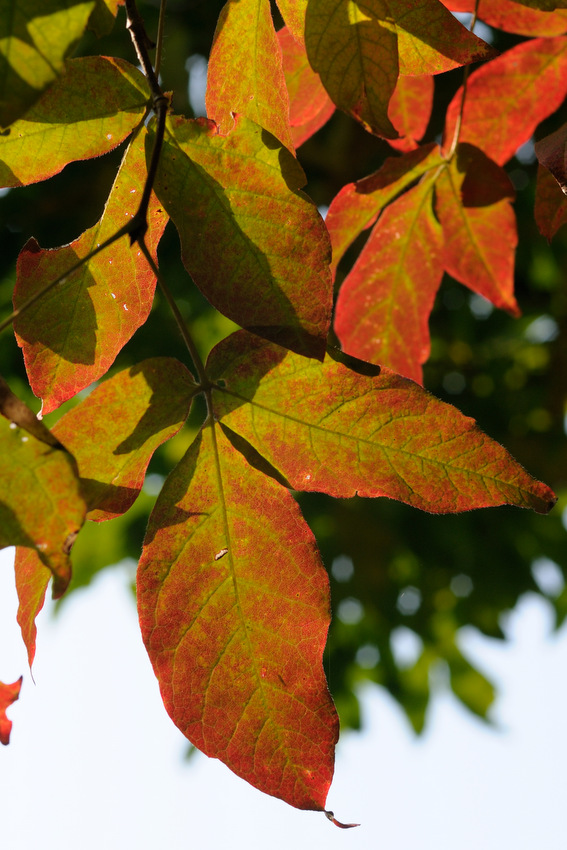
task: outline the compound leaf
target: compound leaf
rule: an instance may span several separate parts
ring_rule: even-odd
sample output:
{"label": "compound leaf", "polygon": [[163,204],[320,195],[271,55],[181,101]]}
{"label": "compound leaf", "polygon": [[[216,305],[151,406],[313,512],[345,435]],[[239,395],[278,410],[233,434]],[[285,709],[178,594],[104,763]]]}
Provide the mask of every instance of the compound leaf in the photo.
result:
{"label": "compound leaf", "polygon": [[151,516],[138,572],[138,607],[143,638],[159,681],[164,704],[177,726],[203,753],[218,758],[254,786],[301,809],[323,810],[333,771],[333,755],[339,724],[323,673],[322,658],[330,616],[328,579],[311,533],[289,491],[250,467],[216,424],[205,426],[184,458],[167,479]]}

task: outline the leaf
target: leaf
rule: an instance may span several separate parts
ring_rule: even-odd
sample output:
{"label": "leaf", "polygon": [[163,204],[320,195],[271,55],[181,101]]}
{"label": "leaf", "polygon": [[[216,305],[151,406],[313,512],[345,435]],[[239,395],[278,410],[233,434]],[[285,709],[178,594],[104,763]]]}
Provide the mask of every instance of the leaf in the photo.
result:
{"label": "leaf", "polygon": [[512,504],[547,513],[556,501],[550,489],[527,474],[502,447],[482,433],[474,421],[447,404],[436,399],[417,384],[388,370],[351,360],[356,369],[344,367],[339,356],[330,351],[323,364],[307,360],[240,331],[224,340],[210,353],[208,371],[218,387],[213,394],[215,417],[252,445],[297,491],[324,492],[337,498],[386,496],[434,513],[449,513],[503,504]]}
{"label": "leaf", "polygon": [[308,0],[276,0],[278,7],[288,29],[296,42],[304,46],[305,18]]}
{"label": "leaf", "polygon": [[294,39],[287,27],[283,27],[277,34],[282,53],[283,67],[289,98],[291,132],[294,145],[298,147],[326,123],[335,110],[335,106],[328,96],[321,83],[319,76],[311,69],[304,47]]}
{"label": "leaf", "polygon": [[538,166],[536,189],[535,207],[534,212],[536,223],[542,235],[550,241],[562,225],[567,224],[567,197],[561,190],[560,186],[548,170],[542,166]]}
{"label": "leaf", "polygon": [[12,684],[5,684],[0,681],[0,743],[8,746],[12,727],[12,721],[7,718],[6,709],[14,702],[18,699],[22,683],[23,677],[19,677],[21,678]]}
{"label": "leaf", "polygon": [[432,205],[433,179],[429,178],[400,197],[387,207],[380,217],[353,268],[342,284],[337,301],[334,327],[343,349],[357,358],[376,363],[383,363],[417,382],[422,383],[422,364],[428,359],[430,349],[428,321],[443,273],[442,256],[443,245],[441,228],[434,215]]}
{"label": "leaf", "polygon": [[[293,153],[294,148],[289,125],[289,104],[282,64],[281,54],[271,14],[269,0],[240,0],[236,3],[228,0],[220,14],[215,32],[208,68],[206,97],[207,115],[217,123],[220,133],[224,135],[233,127],[235,114],[242,114],[265,129],[278,139]],[[246,68],[246,73],[227,73],[227,68]]]}
{"label": "leaf", "polygon": [[[130,246],[130,236],[126,235],[85,263],[14,320],[17,342],[23,349],[27,372],[33,392],[43,400],[43,414],[48,413],[105,374],[121,349],[148,317],[155,289],[155,278],[140,250]],[[43,249],[32,239],[24,247],[18,259],[14,303],[16,309],[69,269],[112,235],[137,211],[146,176],[144,143],[146,131],[142,129],[127,150],[100,221],[69,245],[53,250]],[[152,196],[148,213],[149,228],[145,241],[154,258],[167,218],[156,197]]]}
{"label": "leaf", "polygon": [[201,291],[218,310],[238,324],[307,356],[322,358],[330,322],[332,302],[332,283],[328,268],[330,247],[326,228],[315,206],[298,188],[305,183],[303,171],[295,158],[268,133],[241,115],[227,136],[217,135],[213,122],[172,118],[164,144],[155,190],[180,233],[183,262]]}
{"label": "leaf", "polygon": [[[461,142],[468,142],[480,148],[499,165],[506,163],[520,146],[529,139],[540,122],[558,109],[567,93],[567,37],[532,39],[516,46],[470,75],[459,138]],[[443,145],[449,147],[453,140],[455,124],[461,106],[462,88],[457,91],[447,111]]]}
{"label": "leaf", "polygon": [[556,179],[564,194],[567,194],[567,123],[565,123],[559,129],[536,142],[535,147],[535,153],[540,163],[547,168]]}
{"label": "leaf", "polygon": [[458,146],[455,156],[441,173],[436,183],[436,211],[443,228],[444,242],[444,263],[446,271],[459,281],[501,308],[518,317],[520,313],[514,294],[514,258],[518,240],[515,216],[511,204],[515,197],[515,192],[508,175],[479,149],[465,143]]}
{"label": "leaf", "polygon": [[424,136],[430,118],[433,102],[434,82],[432,76],[400,76],[388,108],[389,117],[399,134],[401,138],[388,141],[390,145],[396,149],[404,152],[412,150],[419,146],[417,142]]}
{"label": "leaf", "polygon": [[544,11],[550,12],[556,9],[563,9],[567,8],[567,0],[517,0],[521,5],[526,6]]}
{"label": "leaf", "polygon": [[157,447],[177,433],[187,418],[193,396],[197,387],[186,367],[177,360],[167,357],[154,357],[116,374],[104,382],[56,423],[53,432],[73,453],[76,459],[88,508],[88,519],[98,521],[111,519],[124,513],[130,508],[140,492],[148,463]]}
{"label": "leaf", "polygon": [[35,621],[44,604],[46,592],[51,576],[51,572],[41,561],[35,550],[19,546],[16,547],[15,568],[16,587],[19,601],[17,619],[28,654],[28,663],[31,670],[35,656],[37,631]]}
{"label": "leaf", "polygon": [[333,753],[338,733],[338,721],[323,673],[322,658],[330,617],[328,580],[312,535],[289,492],[248,465],[216,424],[206,426],[167,480],[150,519],[138,574],[138,606],[143,638],[157,676],[165,706],[178,727],[204,754],[221,759],[230,769],[261,790],[302,809],[323,810],[333,771]]}
{"label": "leaf", "polygon": [[[478,0],[478,17],[490,26],[509,32],[516,33],[532,37],[539,36],[555,36],[563,34],[567,29],[567,12],[559,10],[550,12],[527,8],[512,0]],[[454,11],[469,12],[474,12],[476,0],[442,0],[445,6]]]}
{"label": "leaf", "polygon": [[64,74],[58,78],[29,110],[23,118],[15,122],[6,134],[0,135],[0,186],[15,187],[44,180],[58,173],[70,162],[99,156],[113,149],[124,140],[143,117],[149,97],[149,89],[141,72],[124,60],[93,56],[66,61]]}
{"label": "leaf", "polygon": [[0,127],[6,127],[22,116],[41,94],[63,71],[65,58],[70,54],[86,27],[89,16],[94,6],[94,1],[66,0],[0,0]]}
{"label": "leaf", "polygon": [[326,223],[331,239],[333,256],[331,269],[334,271],[347,249],[364,230],[372,225],[383,208],[412,183],[428,171],[444,163],[435,142],[399,157],[386,159],[382,167],[374,174],[359,181],[344,186],[333,200],[327,214]]}
{"label": "leaf", "polygon": [[323,83],[336,105],[359,120],[368,129],[388,139],[396,139],[396,133],[387,113],[389,101],[395,89],[398,72],[407,75],[438,74],[494,55],[492,48],[470,33],[437,0],[433,0],[408,7],[406,0],[315,0],[309,0],[306,17],[306,46],[311,65],[321,76]]}
{"label": "leaf", "polygon": [[124,5],[125,0],[96,0],[95,7],[89,20],[89,29],[93,30],[96,36],[99,38],[111,32],[114,26],[115,20],[119,6]]}
{"label": "leaf", "polygon": [[84,521],[87,508],[81,494],[74,459],[66,450],[49,445],[0,416],[0,478],[4,483],[0,504],[0,548],[13,545],[28,547],[36,550],[44,564],[49,567],[54,577],[54,595],[61,596],[70,580],[71,570],[69,554],[73,542]]}

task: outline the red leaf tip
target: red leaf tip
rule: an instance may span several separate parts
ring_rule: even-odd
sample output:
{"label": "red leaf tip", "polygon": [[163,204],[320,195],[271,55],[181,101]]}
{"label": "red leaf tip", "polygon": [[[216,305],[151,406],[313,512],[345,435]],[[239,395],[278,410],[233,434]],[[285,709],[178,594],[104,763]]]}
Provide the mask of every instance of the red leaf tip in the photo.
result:
{"label": "red leaf tip", "polygon": [[357,823],[350,823],[346,824],[339,821],[334,817],[334,813],[331,811],[325,811],[325,816],[336,826],[342,829],[347,829],[357,827],[361,825]]}

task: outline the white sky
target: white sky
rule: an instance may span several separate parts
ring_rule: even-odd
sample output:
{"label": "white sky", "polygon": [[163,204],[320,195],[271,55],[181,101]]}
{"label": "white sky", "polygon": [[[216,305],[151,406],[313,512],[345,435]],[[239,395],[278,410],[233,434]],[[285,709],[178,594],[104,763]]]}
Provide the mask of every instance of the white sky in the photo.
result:
{"label": "white sky", "polygon": [[15,623],[16,602],[11,564],[0,558],[0,679],[8,683],[25,674],[20,700],[8,710],[14,724],[10,746],[0,749],[0,800],[2,847],[8,850],[156,850],[257,848],[311,850],[315,846],[395,850],[545,850],[563,846],[565,833],[565,782],[567,755],[565,728],[567,631],[551,637],[551,612],[544,600],[527,596],[507,626],[512,639],[509,648],[469,632],[463,641],[471,655],[499,684],[500,696],[494,716],[503,731],[494,732],[461,711],[449,693],[435,698],[426,735],[416,740],[395,703],[380,689],[369,689],[364,701],[367,726],[364,735],[347,734],[339,745],[335,778],[328,803],[342,821],[362,821],[360,829],[345,831],[336,829],[320,814],[299,812],[247,786],[220,763],[198,754],[190,763],[183,762],[184,740],[167,716],[160,701],[157,684],[142,645],[125,570],[104,572],[91,588],[76,593],[57,618],[41,613],[34,684],[26,670],[25,655]]}

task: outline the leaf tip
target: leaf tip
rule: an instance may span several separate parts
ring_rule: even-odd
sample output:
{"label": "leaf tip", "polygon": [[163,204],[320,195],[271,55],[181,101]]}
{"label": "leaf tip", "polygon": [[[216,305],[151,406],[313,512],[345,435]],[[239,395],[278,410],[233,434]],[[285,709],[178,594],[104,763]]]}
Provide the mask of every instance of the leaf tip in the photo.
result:
{"label": "leaf tip", "polygon": [[360,826],[360,823],[343,823],[337,820],[334,815],[333,811],[325,811],[324,813],[328,820],[329,820],[336,826],[342,829],[348,829]]}

